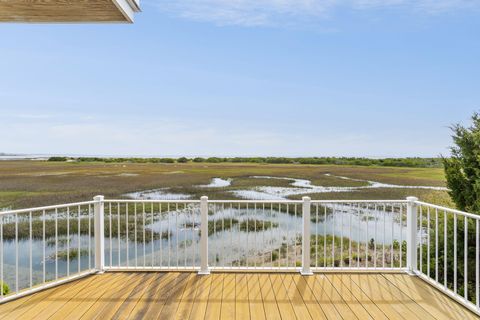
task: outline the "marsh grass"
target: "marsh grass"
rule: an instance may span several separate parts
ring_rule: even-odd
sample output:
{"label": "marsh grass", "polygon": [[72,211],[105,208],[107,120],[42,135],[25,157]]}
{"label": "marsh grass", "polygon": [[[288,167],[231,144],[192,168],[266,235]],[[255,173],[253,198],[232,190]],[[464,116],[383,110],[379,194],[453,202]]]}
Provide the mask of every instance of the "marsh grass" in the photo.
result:
{"label": "marsh grass", "polygon": [[64,237],[58,237],[57,241],[55,241],[55,238],[50,238],[46,240],[46,245],[52,247],[50,246],[55,246],[57,243],[58,245],[59,246],[64,246],[68,244],[66,243],[70,243],[72,242],[72,238]]}
{"label": "marsh grass", "polygon": [[[110,234],[114,238],[126,239],[128,229],[128,239],[143,243],[144,237],[147,244],[153,240],[165,239],[172,235],[170,231],[162,232],[156,232],[148,228],[149,221],[145,218],[145,229],[143,217],[139,216],[129,216],[127,224],[126,216],[120,216],[120,225],[116,216],[112,217],[111,232],[110,229],[109,217],[106,217],[104,222],[105,228],[105,236],[109,238]],[[94,227],[94,220],[86,217],[80,219],[80,233],[78,226],[78,219],[71,219],[68,221],[64,218],[58,220],[56,226],[54,221],[45,221],[45,238],[48,245],[55,245],[55,236],[58,235],[59,243],[67,243],[67,234],[69,233],[71,237],[80,235],[85,236],[89,235],[93,237]],[[43,221],[36,219],[32,221],[32,240],[43,240],[44,232],[43,225]],[[13,222],[3,224],[3,238],[6,242],[15,240],[16,224]],[[21,220],[18,224],[18,236],[19,240],[26,240],[30,238],[30,222]],[[137,225],[135,228],[135,220]]]}
{"label": "marsh grass", "polygon": [[259,232],[278,227],[278,223],[274,222],[261,220],[253,219],[247,219],[249,220],[245,220],[240,223],[240,230],[246,232]]}
{"label": "marsh grass", "polygon": [[[89,254],[89,250],[87,249],[80,249],[80,251],[76,248],[70,248],[70,250],[69,251],[65,250],[58,251],[57,254],[58,259],[62,261],[69,261],[77,259],[80,257],[88,256]],[[50,260],[55,260],[55,253],[49,256]]]}
{"label": "marsh grass", "polygon": [[[256,164],[252,163],[138,163],[64,162],[30,161],[1,161],[0,166],[0,207],[22,208],[90,200],[97,194],[102,194],[111,199],[124,198],[124,194],[137,191],[164,188],[173,188],[169,191],[191,194],[194,200],[205,194],[211,199],[230,199],[234,197],[230,190],[249,188],[262,185],[281,186],[288,186],[288,181],[269,179],[249,179],[250,176],[271,176],[310,179],[315,185],[336,186],[356,186],[359,182],[343,180],[333,177],[325,176],[326,173],[358,179],[373,180],[391,184],[445,186],[445,179],[441,168],[427,168],[369,167],[343,165]],[[408,196],[417,196],[423,199],[434,191],[426,190],[376,189],[341,193],[316,194],[314,198],[323,199],[402,199]],[[201,189],[194,186],[207,184],[215,177],[224,177],[233,178],[233,185],[227,188],[216,188]],[[440,192],[444,198],[449,196],[445,192]]]}
{"label": "marsh grass", "polygon": [[[381,267],[385,264],[386,267],[400,267],[400,259],[405,267],[406,259],[406,241],[402,245],[402,254],[400,257],[400,245],[397,240],[391,245],[376,244],[376,251],[375,248],[375,242],[372,238],[368,244],[354,241],[350,242],[349,238],[329,235],[325,236],[321,235],[312,235],[311,240],[310,253],[312,267],[355,267],[376,266]],[[288,243],[284,240],[280,246],[270,252],[261,255],[259,258],[265,265],[273,264],[273,266],[289,266],[293,263],[297,266],[301,266],[301,246],[302,242],[301,237],[297,237],[293,243]],[[385,255],[383,255],[383,247],[385,250]]]}
{"label": "marsh grass", "polygon": [[214,221],[208,221],[208,232],[209,236],[210,236],[218,232],[226,231],[231,229],[240,222],[237,219],[233,218],[226,218],[224,219],[218,219]]}

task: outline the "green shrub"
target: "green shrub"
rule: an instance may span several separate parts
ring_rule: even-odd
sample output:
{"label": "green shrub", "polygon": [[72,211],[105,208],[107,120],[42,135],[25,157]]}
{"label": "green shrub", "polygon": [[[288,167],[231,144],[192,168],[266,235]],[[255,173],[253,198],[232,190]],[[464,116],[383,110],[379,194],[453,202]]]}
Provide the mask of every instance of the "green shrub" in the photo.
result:
{"label": "green shrub", "polygon": [[0,281],[0,288],[1,292],[3,295],[7,295],[10,291],[10,290],[9,286],[5,283],[3,282],[2,284]]}
{"label": "green shrub", "polygon": [[69,159],[66,157],[50,157],[48,160],[48,161],[53,162],[65,162]]}
{"label": "green shrub", "polygon": [[454,133],[453,138],[455,144],[451,149],[452,157],[443,159],[447,184],[450,190],[449,193],[459,210],[480,214],[480,120],[480,114],[475,113],[472,118],[473,125],[467,128],[457,124],[452,129]]}
{"label": "green shrub", "polygon": [[274,261],[278,260],[279,257],[279,253],[277,251],[273,251],[272,254],[272,260]]}

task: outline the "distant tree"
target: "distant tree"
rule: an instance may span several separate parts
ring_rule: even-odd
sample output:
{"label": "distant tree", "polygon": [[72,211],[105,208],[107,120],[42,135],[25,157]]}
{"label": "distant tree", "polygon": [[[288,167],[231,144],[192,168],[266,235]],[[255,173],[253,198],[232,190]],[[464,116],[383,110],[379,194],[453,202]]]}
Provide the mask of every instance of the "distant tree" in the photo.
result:
{"label": "distant tree", "polygon": [[452,126],[454,146],[451,149],[451,158],[443,158],[444,167],[447,181],[447,185],[450,190],[450,196],[460,210],[480,214],[480,114],[476,113],[472,117],[473,124],[469,127],[464,127],[459,124]]}
{"label": "distant tree", "polygon": [[223,162],[223,159],[216,157],[211,157],[209,158],[208,158],[204,161],[211,163],[218,163]]}
{"label": "distant tree", "polygon": [[68,158],[66,157],[60,157],[56,156],[58,157],[50,157],[48,160],[48,161],[53,162],[64,162],[68,160]]}
{"label": "distant tree", "polygon": [[197,157],[193,159],[193,163],[194,162],[198,163],[205,162],[205,159],[200,157]]}
{"label": "distant tree", "polygon": [[190,160],[189,159],[185,157],[181,157],[177,159],[177,162],[180,163],[186,163]]}

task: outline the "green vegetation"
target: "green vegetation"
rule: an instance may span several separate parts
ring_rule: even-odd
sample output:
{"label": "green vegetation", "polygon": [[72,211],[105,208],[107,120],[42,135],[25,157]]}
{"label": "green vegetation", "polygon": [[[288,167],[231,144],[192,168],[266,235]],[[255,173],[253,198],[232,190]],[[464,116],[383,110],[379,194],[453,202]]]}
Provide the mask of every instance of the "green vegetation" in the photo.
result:
{"label": "green vegetation", "polygon": [[[346,266],[350,265],[355,266],[360,265],[361,267],[377,265],[382,266],[384,261],[383,250],[385,251],[385,266],[389,266],[400,267],[400,259],[403,266],[406,262],[406,242],[402,242],[402,256],[400,256],[400,244],[395,240],[392,245],[383,245],[379,243],[375,243],[374,239],[369,240],[367,247],[364,243],[359,243],[355,241],[350,242],[349,238],[329,235],[325,236],[321,235],[313,235],[311,238],[311,249],[312,265],[318,265],[319,267]],[[322,255],[326,250],[327,256]],[[334,255],[331,254],[335,251]]]}
{"label": "green vegetation", "polygon": [[452,127],[455,146],[451,148],[452,157],[443,159],[448,188],[451,190],[449,193],[456,205],[461,210],[480,214],[480,114],[476,113],[472,116],[473,126],[466,128],[458,124]]}
{"label": "green vegetation", "polygon": [[229,230],[235,225],[239,223],[239,221],[238,220],[233,218],[229,219],[230,218],[227,218],[223,219],[218,219],[214,221],[208,221],[208,231],[209,237],[217,232],[219,232]]}
{"label": "green vegetation", "polygon": [[[58,259],[62,261],[68,261],[76,259],[80,256],[81,257],[90,255],[88,249],[80,249],[80,251],[76,248],[70,248],[69,252],[66,250],[58,251],[57,254]],[[55,253],[48,258],[52,259],[55,259]]]}
{"label": "green vegetation", "polygon": [[50,157],[48,160],[48,161],[53,162],[64,162],[69,160],[69,158],[67,157],[61,157],[55,156],[57,157]]}
{"label": "green vegetation", "polygon": [[268,221],[252,219],[247,219],[249,220],[242,221],[240,224],[240,230],[246,232],[258,232],[270,229],[271,228],[277,228],[279,223]]}
{"label": "green vegetation", "polygon": [[[56,229],[54,220],[46,221],[45,226],[45,236],[47,245],[51,246],[55,245],[55,234],[59,235],[58,245],[66,244],[67,240],[67,226],[71,236],[78,236],[78,219],[71,218],[68,224],[66,219],[59,217]],[[128,227],[128,237],[130,241],[136,241],[142,243],[144,238],[146,243],[150,243],[153,237],[153,240],[165,239],[171,236],[171,232],[165,232],[161,233],[155,232],[147,228],[143,229],[143,217],[139,214],[136,219],[137,221],[137,227],[135,230],[135,216],[129,216]],[[112,228],[111,233],[113,238],[117,238],[120,234],[120,239],[126,239],[127,235],[127,224],[125,215],[121,215],[120,224],[119,228],[116,217],[112,219]],[[43,240],[43,220],[33,218],[32,223],[32,238],[35,240]],[[15,240],[15,222],[3,223],[3,239],[7,241]],[[89,227],[89,218],[80,218],[80,235],[87,236],[90,234],[93,235],[93,219],[90,220],[90,230]],[[18,231],[19,239],[29,239],[30,233],[30,226],[28,221],[23,220],[18,222]],[[110,236],[110,227],[108,218],[105,218],[105,232],[106,236]]]}
{"label": "green vegetation", "polygon": [[[469,127],[464,127],[458,124],[452,127],[454,145],[451,149],[452,158],[445,158],[443,161],[449,194],[459,210],[480,214],[480,114],[476,113],[472,117],[473,124]],[[465,280],[469,300],[476,304],[476,289],[474,280],[472,276],[468,277],[464,274],[465,264],[465,247],[470,258],[466,260],[470,276],[476,267],[475,262],[476,234],[472,231],[477,229],[474,219],[469,219],[462,217],[458,217],[457,228],[457,233],[463,236],[465,232],[465,218],[469,230],[467,240],[462,236],[458,236],[456,240],[457,248],[457,282],[459,295],[463,296],[465,292]],[[447,277],[446,282],[448,287],[453,290],[454,268],[454,259],[447,258],[445,271],[445,254],[449,257],[453,257],[455,253],[454,242],[454,215],[447,215],[447,226],[446,239],[443,231],[439,231],[438,262],[432,254],[428,255],[428,247],[430,252],[435,251],[435,244],[431,242],[422,246],[422,261],[430,261],[431,265],[439,264],[439,282],[443,284],[446,271]],[[445,219],[444,214],[440,213],[439,220],[439,230],[445,230]],[[427,266],[425,262],[421,267],[424,273],[428,274]],[[430,268],[430,277],[435,277],[434,268]],[[430,226],[430,233],[434,235],[435,229]],[[424,223],[423,227],[428,231],[428,226]],[[447,247],[445,253],[445,243]]]}
{"label": "green vegetation", "polygon": [[244,157],[226,158],[214,157],[204,158],[198,157],[191,159],[183,157],[177,159],[171,158],[111,158],[89,157],[68,158],[66,157],[51,157],[48,161],[67,161],[69,160],[81,162],[128,163],[185,163],[191,161],[197,163],[246,163],[269,164],[294,164],[317,165],[346,165],[369,166],[406,167],[428,168],[435,167],[441,167],[441,158],[394,158],[376,159],[349,157],[299,157],[295,158],[283,157]]}
{"label": "green vegetation", "polygon": [[[438,281],[443,284],[445,280],[445,243],[447,247],[446,252],[447,257],[446,264],[447,282],[447,287],[453,290],[454,284],[454,276],[455,266],[453,257],[455,252],[454,224],[453,215],[447,215],[447,237],[445,238],[444,227],[445,229],[444,218],[444,213],[439,211],[438,214],[439,225],[438,230]],[[474,232],[476,225],[473,219],[468,219],[467,255],[467,268],[468,272],[467,287],[469,300],[475,303],[475,277],[476,261],[475,257],[476,253],[476,233]],[[417,250],[419,267],[424,273],[435,279],[435,266],[437,263],[435,253],[435,229],[433,221],[430,224],[430,242],[424,240],[422,246],[422,251]],[[457,247],[457,286],[459,295],[464,296],[465,288],[465,243],[464,239],[465,221],[464,217],[457,217],[457,237],[456,241]],[[423,229],[428,231],[428,225],[425,219],[427,213],[426,208],[423,212]],[[428,260],[430,263],[430,270],[428,270]]]}
{"label": "green vegetation", "polygon": [[3,295],[7,295],[10,291],[10,289],[8,285],[9,284],[3,283],[5,282],[0,282],[0,291]]}
{"label": "green vegetation", "polygon": [[274,251],[271,253],[271,257],[272,261],[277,261],[279,259],[279,255],[278,251]]}
{"label": "green vegetation", "polygon": [[184,249],[191,246],[193,243],[194,242],[190,239],[182,241],[179,243],[179,247],[183,249]]}
{"label": "green vegetation", "polygon": [[[226,231],[232,229],[235,225],[239,225],[240,231],[247,232],[258,232],[266,230],[272,228],[278,227],[278,223],[273,223],[268,221],[249,219],[241,222],[237,219],[233,218],[226,218],[224,219],[219,219],[212,221],[208,221],[208,232],[209,236],[213,235],[218,232]],[[194,225],[191,223],[187,223],[183,226],[186,228],[190,228]],[[200,230],[198,234],[201,234]]]}
{"label": "green vegetation", "polygon": [[178,161],[173,158],[112,158],[90,157],[80,157],[76,158],[70,157],[69,158],[65,157],[53,157],[48,159],[51,161],[61,161],[63,160],[50,160],[53,159],[64,159],[63,161],[68,161],[68,160],[80,162],[94,162],[115,163],[174,163]]}
{"label": "green vegetation", "polygon": [[[167,192],[189,194],[195,200],[205,195],[214,200],[237,198],[231,191],[249,189],[259,186],[289,187],[291,181],[278,179],[250,178],[254,176],[269,176],[308,179],[314,184],[329,187],[365,186],[366,182],[341,179],[338,175],[361,180],[372,180],[391,184],[437,186],[445,186],[443,168],[415,168],[367,166],[278,164],[234,163],[125,163],[81,162],[71,161],[67,162],[25,161],[0,161],[0,208],[25,208],[89,200],[98,194],[103,194],[107,198],[126,198],[125,194],[136,191],[169,188]],[[423,200],[442,205],[451,205],[447,192],[417,189],[365,189],[352,192],[343,192],[312,194],[312,198],[320,200],[333,199],[403,199],[408,196],[416,196]],[[215,177],[229,178],[233,180],[230,186],[223,188],[199,188],[198,185],[206,185]],[[302,195],[290,197],[292,199],[301,199]],[[290,206],[288,211],[293,213],[294,206]]]}
{"label": "green vegetation", "polygon": [[[374,267],[375,265],[379,267],[400,267],[400,260],[403,267],[406,265],[406,243],[404,240],[401,246],[399,242],[395,241],[390,245],[377,244],[372,238],[366,246],[364,242],[349,241],[349,238],[329,235],[325,236],[321,235],[313,235],[311,238],[311,267],[338,267],[342,266],[363,267]],[[301,251],[302,239],[300,235],[293,239],[289,240],[284,236],[282,242],[278,247],[268,252],[263,252],[256,256],[242,257],[237,260],[232,261],[232,266],[246,266],[247,262],[254,265],[289,266],[295,265],[301,267],[301,259],[302,255]]]}
{"label": "green vegetation", "polygon": [[57,243],[58,245],[59,246],[63,246],[68,244],[66,243],[70,243],[72,242],[72,238],[70,236],[70,238],[59,236],[56,242],[55,239],[56,238],[50,238],[46,240],[46,245],[49,246],[55,246]]}

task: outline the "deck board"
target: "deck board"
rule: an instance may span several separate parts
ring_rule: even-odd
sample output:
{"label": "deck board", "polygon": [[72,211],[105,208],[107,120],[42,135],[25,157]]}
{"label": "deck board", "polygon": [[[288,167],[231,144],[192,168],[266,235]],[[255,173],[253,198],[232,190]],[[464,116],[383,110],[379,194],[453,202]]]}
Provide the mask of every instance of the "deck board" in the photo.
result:
{"label": "deck board", "polygon": [[282,280],[278,274],[271,274],[270,277],[273,289],[273,293],[274,293],[276,297],[277,303],[282,319],[295,319],[296,317],[294,310],[287,293]]}
{"label": "deck board", "polygon": [[342,297],[345,302],[359,319],[388,319],[384,313],[365,295],[362,295],[361,290],[357,287],[353,287],[351,283],[349,287],[342,281],[339,275],[326,275],[326,277],[332,285],[337,290],[338,294]]}
{"label": "deck board", "polygon": [[188,319],[191,309],[192,308],[197,287],[199,281],[199,277],[192,273],[189,277],[185,286],[185,288],[179,303],[177,310],[175,314],[175,319],[181,320]]}
{"label": "deck board", "polygon": [[223,287],[222,295],[221,318],[223,319],[235,319],[235,297],[236,285],[235,274],[224,274]]}
{"label": "deck board", "polygon": [[[212,278],[212,282],[208,299],[207,307],[205,313],[205,319],[220,319],[222,299],[223,283],[223,274],[212,274],[210,277]],[[195,319],[204,319],[199,316],[195,315]]]}
{"label": "deck board", "polygon": [[257,319],[259,320],[266,319],[266,315],[263,303],[263,300],[260,287],[258,280],[258,276],[254,275],[249,275],[246,277],[247,283],[247,288],[251,318]]}
{"label": "deck board", "polygon": [[250,319],[250,313],[248,293],[247,280],[247,274],[236,274],[235,277],[236,281],[235,302],[235,319]]}
{"label": "deck board", "polygon": [[205,315],[206,310],[208,303],[208,299],[212,283],[212,277],[208,276],[204,276],[199,279],[198,288],[196,292],[189,319],[203,319]]}
{"label": "deck board", "polygon": [[0,305],[0,319],[192,319],[422,319],[480,319],[479,317],[420,279],[402,274],[353,274],[343,273],[309,276],[305,277],[298,274],[264,273],[214,273],[208,276],[199,276],[193,273],[174,273],[141,272],[131,273],[110,272],[103,274],[90,276]]}
{"label": "deck board", "polygon": [[274,291],[269,277],[264,276],[254,275],[256,279],[259,283],[260,288],[265,312],[269,320],[280,320],[281,318],[280,311],[278,307]]}

